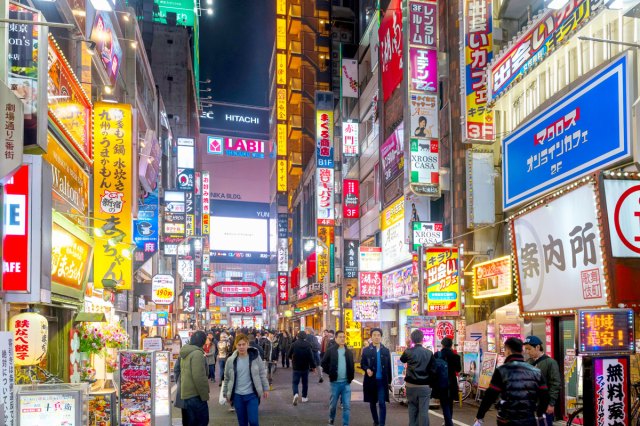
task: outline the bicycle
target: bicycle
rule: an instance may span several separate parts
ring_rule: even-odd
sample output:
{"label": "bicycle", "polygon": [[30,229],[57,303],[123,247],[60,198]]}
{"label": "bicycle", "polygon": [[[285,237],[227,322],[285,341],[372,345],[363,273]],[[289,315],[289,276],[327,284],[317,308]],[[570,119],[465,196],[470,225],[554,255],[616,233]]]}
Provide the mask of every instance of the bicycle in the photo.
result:
{"label": "bicycle", "polygon": [[458,384],[460,399],[460,401],[464,401],[471,395],[473,390],[472,377],[471,375],[465,373],[461,373],[458,379]]}
{"label": "bicycle", "polygon": [[407,402],[406,387],[404,379],[404,376],[399,376],[394,378],[389,386],[391,396],[395,403],[406,404]]}
{"label": "bicycle", "polygon": [[582,397],[578,397],[575,402],[573,406],[575,409],[568,417],[566,425],[568,426],[577,425],[584,425],[584,416],[583,412],[584,408],[582,400]]}
{"label": "bicycle", "polygon": [[631,424],[636,426],[640,426],[640,382],[637,382],[632,385],[633,389],[632,396],[632,404],[630,414]]}

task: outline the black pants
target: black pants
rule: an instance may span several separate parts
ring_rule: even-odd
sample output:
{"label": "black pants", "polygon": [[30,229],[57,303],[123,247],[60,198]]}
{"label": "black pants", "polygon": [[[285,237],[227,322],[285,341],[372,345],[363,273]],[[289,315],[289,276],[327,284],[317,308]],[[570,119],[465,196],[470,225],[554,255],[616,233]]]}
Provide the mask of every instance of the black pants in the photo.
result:
{"label": "black pants", "polygon": [[209,422],[209,413],[208,404],[206,401],[202,401],[199,397],[194,397],[184,400],[185,405],[185,409],[187,416],[188,426],[208,426]]}
{"label": "black pants", "polygon": [[286,363],[286,367],[289,368],[290,364],[290,360],[287,356],[286,351],[282,351],[281,355],[282,359],[282,366],[284,369],[285,365],[285,361]]}

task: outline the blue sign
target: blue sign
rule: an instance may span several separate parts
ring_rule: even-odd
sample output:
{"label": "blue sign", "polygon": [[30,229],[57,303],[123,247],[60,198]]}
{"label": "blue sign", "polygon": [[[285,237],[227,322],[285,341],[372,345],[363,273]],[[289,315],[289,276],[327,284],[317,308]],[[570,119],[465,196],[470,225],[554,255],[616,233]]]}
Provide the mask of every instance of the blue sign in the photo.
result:
{"label": "blue sign", "polygon": [[626,54],[613,62],[529,121],[522,127],[503,139],[503,206],[505,210],[518,206],[585,175],[626,159],[631,155],[628,61]]}
{"label": "blue sign", "polygon": [[137,253],[142,253],[143,258],[139,261],[146,262],[158,249],[159,228],[158,221],[158,203],[157,190],[150,194],[143,200],[144,204],[139,204],[138,212],[138,216],[134,223],[133,238],[136,245]]}

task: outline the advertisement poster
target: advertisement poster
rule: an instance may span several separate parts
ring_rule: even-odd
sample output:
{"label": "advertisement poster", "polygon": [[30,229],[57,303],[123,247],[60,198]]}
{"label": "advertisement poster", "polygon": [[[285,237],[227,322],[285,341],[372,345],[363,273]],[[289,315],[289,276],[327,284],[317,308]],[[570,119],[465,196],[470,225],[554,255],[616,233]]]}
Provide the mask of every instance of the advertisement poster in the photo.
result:
{"label": "advertisement poster", "polygon": [[425,279],[427,287],[428,314],[439,316],[456,316],[460,315],[460,289],[458,265],[458,248],[429,248],[426,252],[426,256]]}
{"label": "advertisement poster", "polygon": [[410,117],[411,133],[412,137],[423,138],[439,138],[438,105],[438,98],[436,95],[411,93],[409,102],[410,112]]}
{"label": "advertisement poster", "polygon": [[382,271],[382,247],[373,247],[359,246],[359,271],[365,271],[378,272]]}
{"label": "advertisement poster", "polygon": [[354,59],[346,59],[342,58],[342,79],[341,83],[342,87],[342,96],[352,98],[358,98],[358,61]]}
{"label": "advertisement poster", "polygon": [[488,389],[492,377],[496,367],[497,353],[493,352],[485,352],[483,354],[481,367],[479,375],[478,385],[478,389],[484,390]]}
{"label": "advertisement poster", "polygon": [[382,211],[381,220],[382,267],[382,270],[387,270],[412,260],[412,255],[406,242],[405,236],[408,231],[404,225],[404,214],[405,198],[401,197]]}
{"label": "advertisement poster", "polygon": [[407,266],[402,268],[401,268],[382,275],[382,299],[385,300],[393,299],[406,296],[412,296],[418,293],[417,280],[414,280],[412,274],[412,266]]}
{"label": "advertisement poster", "polygon": [[404,127],[402,124],[396,128],[382,145],[380,154],[382,159],[383,179],[385,187],[390,183],[404,171],[404,148],[402,143],[403,137]]}
{"label": "advertisement poster", "polygon": [[121,426],[151,426],[152,406],[154,396],[152,390],[152,372],[153,352],[131,351],[123,351],[119,352],[120,382],[120,404]]}
{"label": "advertisement poster", "polygon": [[399,377],[403,378],[405,374],[406,368],[405,364],[400,361],[402,353],[397,353],[393,352],[395,353],[391,353],[392,376],[392,385],[395,379]]}
{"label": "advertisement poster", "polygon": [[169,420],[171,409],[170,386],[170,356],[169,352],[160,351],[155,353],[156,362],[155,369],[155,398],[154,417],[157,423],[161,423],[159,419],[164,418],[165,420]]}
{"label": "advertisement poster", "polygon": [[475,299],[490,298],[512,294],[512,278],[511,257],[509,256],[499,258],[491,260],[487,262],[480,263],[473,265],[473,294]]}
{"label": "advertisement poster", "polygon": [[384,15],[379,27],[378,32],[380,59],[379,63],[381,68],[382,78],[382,83],[383,101],[386,102],[396,88],[401,83],[403,76],[403,37],[401,0],[391,0]]}
{"label": "advertisement poster", "polygon": [[18,393],[17,397],[18,411],[18,424],[23,425],[50,425],[81,426],[84,424],[78,414],[81,408],[77,405],[81,404],[79,392],[65,392],[61,389],[59,393],[41,392]]}
{"label": "advertisement poster", "polygon": [[353,309],[344,309],[345,322],[346,338],[346,345],[351,348],[358,349],[362,347],[361,323],[354,320],[353,315]]}
{"label": "advertisement poster", "polygon": [[354,321],[360,322],[375,321],[380,321],[380,299],[353,299],[352,301],[353,317]]}
{"label": "advertisement poster", "polygon": [[168,305],[172,304],[175,298],[175,278],[171,275],[164,275],[160,274],[154,276],[152,279],[152,302],[158,305]]}
{"label": "advertisement poster", "polygon": [[629,357],[599,358],[593,358],[595,401],[595,414],[596,426],[607,426],[615,424],[623,425],[630,424],[630,386]]}
{"label": "advertisement poster", "polygon": [[480,347],[479,342],[475,341],[465,341],[463,348],[463,372],[470,375],[472,379],[473,384],[478,384],[479,374],[479,360],[480,358],[479,353]]}
{"label": "advertisement poster", "polygon": [[115,85],[123,58],[123,53],[118,39],[116,30],[114,28],[108,13],[103,11],[96,11],[96,14],[91,33],[91,39],[95,44],[95,52],[103,66],[106,72],[112,86]]}

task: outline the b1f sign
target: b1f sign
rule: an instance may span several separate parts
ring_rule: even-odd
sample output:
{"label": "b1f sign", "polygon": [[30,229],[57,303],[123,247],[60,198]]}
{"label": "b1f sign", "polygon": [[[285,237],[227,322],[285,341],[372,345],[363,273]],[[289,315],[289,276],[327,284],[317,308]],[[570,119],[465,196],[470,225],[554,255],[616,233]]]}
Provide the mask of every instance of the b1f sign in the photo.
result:
{"label": "b1f sign", "polygon": [[22,165],[8,181],[4,187],[4,197],[3,201],[4,217],[3,247],[2,254],[3,261],[2,290],[6,292],[30,292],[28,271],[29,253],[29,195],[29,165]]}

